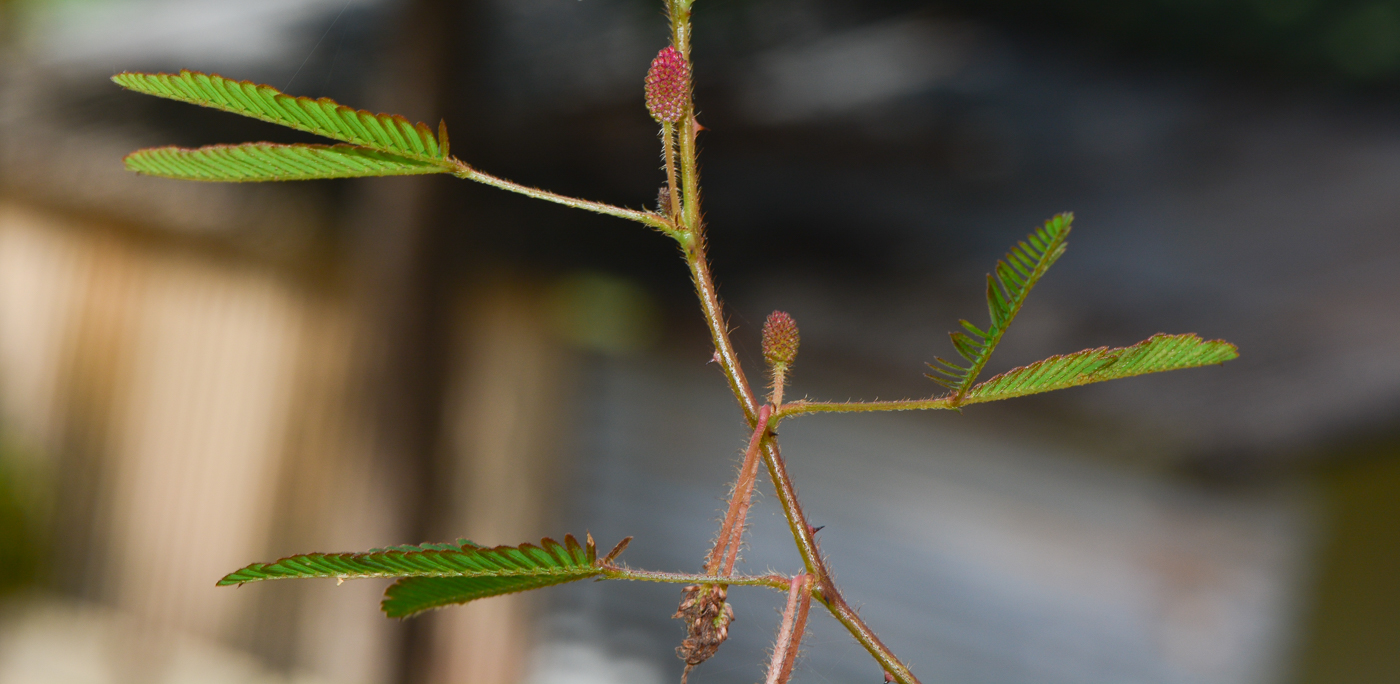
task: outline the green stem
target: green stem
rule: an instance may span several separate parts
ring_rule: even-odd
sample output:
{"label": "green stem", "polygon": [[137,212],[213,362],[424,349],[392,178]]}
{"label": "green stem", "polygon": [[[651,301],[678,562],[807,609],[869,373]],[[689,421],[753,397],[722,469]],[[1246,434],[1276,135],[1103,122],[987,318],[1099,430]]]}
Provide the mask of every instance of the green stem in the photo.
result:
{"label": "green stem", "polygon": [[608,579],[710,585],[764,586],[786,591],[791,587],[791,580],[780,575],[752,576],[730,576],[722,578],[707,574],[672,573],[631,569],[618,566],[606,565],[603,568],[602,578]]}
{"label": "green stem", "polygon": [[783,404],[774,414],[777,419],[800,416],[812,413],[830,412],[835,413],[919,410],[944,409],[955,410],[959,407],[954,404],[951,397],[945,396],[935,398],[861,402],[819,402],[800,400]]}
{"label": "green stem", "polygon": [[672,221],[679,220],[681,195],[681,190],[678,186],[675,165],[675,126],[669,122],[663,122],[662,127],[664,160],[667,177],[667,193],[669,200],[669,217]]}
{"label": "green stem", "polygon": [[[706,254],[703,235],[693,232],[682,239],[685,255],[702,309],[715,349],[715,357],[744,413],[750,429],[754,429],[757,423],[758,403],[746,378],[730,339],[722,308],[710,270]],[[687,214],[692,210],[688,201],[685,210]]]}
{"label": "green stem", "polygon": [[604,203],[570,197],[520,184],[494,176],[474,168],[456,159],[452,159],[452,173],[457,177],[482,183],[491,186],[537,199],[597,213],[626,219],[645,224],[679,240],[680,235],[675,226],[669,220],[652,212],[627,209]]}
{"label": "green stem", "polygon": [[692,0],[670,0],[670,11],[672,34],[672,44],[689,63],[690,57],[690,34],[691,28],[690,21]]}
{"label": "green stem", "polygon": [[696,140],[696,124],[693,114],[693,105],[687,107],[679,126],[678,132],[683,200],[681,222],[683,229],[698,234],[702,232],[700,209],[700,196]]}

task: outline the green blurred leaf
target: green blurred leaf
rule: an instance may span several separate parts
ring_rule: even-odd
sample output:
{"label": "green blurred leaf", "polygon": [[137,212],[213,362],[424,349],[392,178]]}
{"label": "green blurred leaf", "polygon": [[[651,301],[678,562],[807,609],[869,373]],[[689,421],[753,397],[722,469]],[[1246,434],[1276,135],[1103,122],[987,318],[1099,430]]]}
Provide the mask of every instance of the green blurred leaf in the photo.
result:
{"label": "green blurred leaf", "polygon": [[561,543],[547,537],[538,545],[483,547],[463,539],[453,544],[428,544],[377,549],[363,553],[303,554],[264,564],[254,564],[225,576],[216,584],[223,586],[275,579],[300,578],[333,578],[342,579],[381,577],[405,578],[389,587],[381,607],[390,617],[403,617],[426,610],[488,597],[555,585],[601,575],[604,570],[597,564],[596,548],[590,536],[582,547],[571,534]]}
{"label": "green blurred leaf", "polygon": [[1222,340],[1206,341],[1192,333],[1178,335],[1158,334],[1140,343],[1127,347],[1090,349],[1066,355],[1058,355],[998,375],[972,388],[966,396],[964,404],[987,402],[1045,392],[1098,382],[1146,374],[1222,363],[1239,357],[1236,346]]}
{"label": "green blurred leaf", "polygon": [[427,125],[411,123],[403,117],[352,109],[327,98],[315,99],[285,95],[270,86],[228,79],[219,75],[183,70],[178,74],[125,72],[112,77],[113,81],[126,88],[147,94],[223,110],[381,151],[409,157],[423,161],[439,161],[446,158],[447,151]]}
{"label": "green blurred leaf", "polygon": [[137,150],[124,159],[127,169],[148,175],[187,180],[236,182],[279,181],[443,173],[446,169],[438,165],[350,145],[286,145],[270,143],[247,143],[238,145],[215,145],[194,149],[166,147]]}

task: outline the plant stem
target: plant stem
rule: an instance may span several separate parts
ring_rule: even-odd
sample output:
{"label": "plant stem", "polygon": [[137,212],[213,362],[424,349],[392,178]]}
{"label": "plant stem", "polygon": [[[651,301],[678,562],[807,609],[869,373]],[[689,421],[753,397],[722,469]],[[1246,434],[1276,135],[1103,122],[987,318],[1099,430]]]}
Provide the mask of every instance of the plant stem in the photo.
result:
{"label": "plant stem", "polygon": [[684,228],[697,233],[701,232],[699,175],[697,159],[696,134],[696,124],[692,107],[688,107],[679,128],[679,141],[683,196],[683,212],[681,222]]}
{"label": "plant stem", "polygon": [[749,509],[756,480],[761,444],[767,433],[771,406],[766,405],[760,408],[758,423],[752,435],[732,494],[728,511],[715,544],[706,565],[707,574],[727,576],[731,574],[741,542],[747,513]]}
{"label": "plant stem", "polygon": [[781,502],[796,544],[808,570],[816,579],[819,598],[832,614],[880,664],[902,684],[920,684],[918,680],[846,602],[832,580],[819,551],[812,530],[805,517],[775,440],[768,440],[764,446],[765,461]]}
{"label": "plant stem", "polygon": [[497,177],[474,168],[454,158],[450,160],[453,175],[530,197],[575,208],[643,223],[679,240],[680,236],[675,225],[664,217],[648,211],[633,210],[593,201],[575,198],[527,186]]}
{"label": "plant stem", "polygon": [[[702,309],[715,349],[715,360],[719,363],[734,395],[739,402],[751,429],[757,425],[758,403],[746,378],[731,342],[723,316],[723,311],[709,267],[704,245],[704,236],[692,231],[683,241],[685,255]],[[690,213],[691,205],[687,202],[686,213]]]}
{"label": "plant stem", "polygon": [[810,586],[810,575],[799,574],[792,578],[785,610],[771,659],[765,684],[785,684],[789,681],[800,643],[804,634],[811,597]]}
{"label": "plant stem", "polygon": [[772,374],[772,388],[769,401],[773,405],[781,408],[784,390],[786,370],[775,368]]}
{"label": "plant stem", "polygon": [[[715,355],[751,429],[759,429],[759,402],[753,393],[732,345],[706,254],[703,227],[701,223],[699,182],[693,97],[688,97],[678,137],[684,204],[677,232],[715,348]],[[776,439],[764,439],[760,439],[760,448],[808,573],[814,577],[823,602],[830,611],[900,684],[919,684],[918,680],[878,638],[841,597],[825,566],[779,452]],[[670,0],[673,45],[689,63],[690,12],[691,0]]]}
{"label": "plant stem", "polygon": [[778,420],[812,413],[829,412],[839,413],[943,409],[957,410],[958,405],[954,404],[952,397],[944,396],[935,398],[861,402],[827,402],[800,400],[781,405],[774,414]]}
{"label": "plant stem", "polygon": [[667,176],[670,217],[672,221],[678,220],[680,215],[680,198],[681,190],[678,186],[674,158],[675,154],[674,149],[675,129],[672,123],[663,121],[662,128],[664,157]]}
{"label": "plant stem", "polygon": [[690,30],[691,0],[669,0],[672,35],[672,44],[686,60],[690,61]]}
{"label": "plant stem", "polygon": [[674,573],[640,570],[611,565],[604,565],[601,578],[608,579],[659,582],[668,583],[752,586],[764,586],[787,591],[790,586],[790,579],[779,575],[753,576],[726,576],[721,583],[714,575],[702,574]]}

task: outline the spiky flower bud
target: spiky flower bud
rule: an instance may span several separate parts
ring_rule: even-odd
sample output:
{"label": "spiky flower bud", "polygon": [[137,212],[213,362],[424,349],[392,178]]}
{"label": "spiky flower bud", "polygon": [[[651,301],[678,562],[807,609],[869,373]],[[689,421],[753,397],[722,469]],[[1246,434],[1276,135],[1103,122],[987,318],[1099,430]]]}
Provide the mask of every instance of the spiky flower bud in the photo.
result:
{"label": "spiky flower bud", "polygon": [[781,366],[785,368],[793,362],[797,353],[800,340],[797,325],[788,313],[781,311],[775,311],[768,316],[762,331],[762,350],[765,359],[770,366]]}
{"label": "spiky flower bud", "polygon": [[689,65],[682,55],[672,46],[668,46],[659,52],[651,64],[645,79],[645,95],[646,105],[652,117],[660,122],[676,123],[681,119],[689,92],[691,74]]}

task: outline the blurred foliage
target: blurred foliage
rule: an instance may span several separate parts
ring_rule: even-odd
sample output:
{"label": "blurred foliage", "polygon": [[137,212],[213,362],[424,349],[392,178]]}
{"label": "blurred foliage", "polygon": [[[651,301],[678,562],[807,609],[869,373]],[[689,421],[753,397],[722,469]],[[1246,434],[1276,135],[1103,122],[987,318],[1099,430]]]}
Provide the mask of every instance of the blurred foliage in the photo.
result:
{"label": "blurred foliage", "polygon": [[631,280],[611,274],[591,271],[570,273],[561,278],[551,287],[547,297],[548,314],[555,331],[570,343],[583,349],[615,356],[622,356],[649,348],[657,339],[660,329],[658,306],[646,290]]}
{"label": "blurred foliage", "polygon": [[999,22],[1032,28],[1041,35],[1052,34],[1079,41],[1103,45],[1125,53],[1272,72],[1276,75],[1374,86],[1400,82],[1400,0],[1139,0],[1135,2],[1096,0],[955,0],[955,4],[972,14]]}
{"label": "blurred foliage", "polygon": [[21,458],[13,444],[0,435],[0,596],[33,583],[38,577],[42,556],[41,529],[42,507],[44,489],[37,473],[25,466],[26,460]]}

